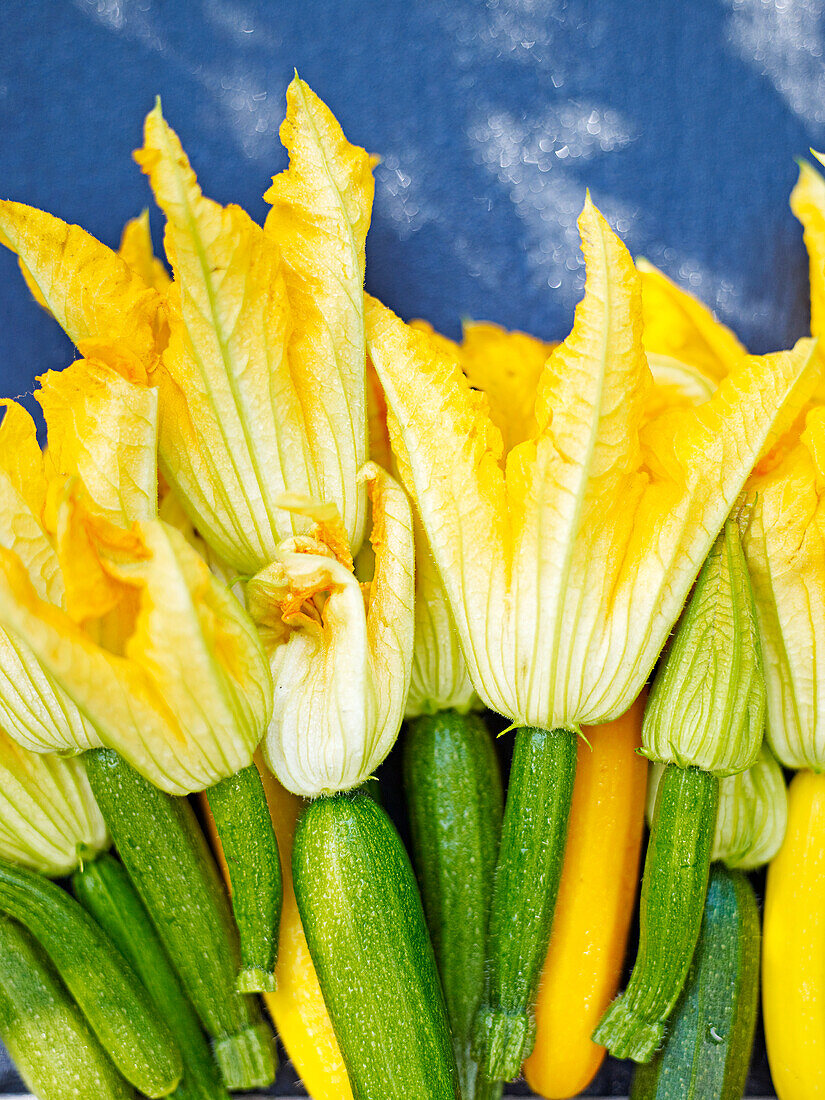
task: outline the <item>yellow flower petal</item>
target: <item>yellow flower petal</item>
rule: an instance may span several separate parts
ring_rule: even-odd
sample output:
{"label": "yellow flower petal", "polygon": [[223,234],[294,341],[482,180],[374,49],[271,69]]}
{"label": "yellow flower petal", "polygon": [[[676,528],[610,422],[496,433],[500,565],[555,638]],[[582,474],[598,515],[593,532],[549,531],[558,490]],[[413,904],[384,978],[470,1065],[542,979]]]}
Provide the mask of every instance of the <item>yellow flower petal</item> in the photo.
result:
{"label": "yellow flower petal", "polygon": [[464,713],[478,702],[462,652],[447,600],[420,521],[416,520],[414,529],[415,537],[415,630],[411,680],[405,715],[411,717],[452,708]]}
{"label": "yellow flower petal", "polygon": [[264,755],[283,786],[307,798],[360,785],[385,758],[397,736],[409,687],[414,625],[413,544],[409,504],[400,485],[371,462],[362,473],[370,491],[373,519],[371,540],[375,556],[375,574],[363,591],[351,569],[336,558],[321,540],[304,539],[280,549],[279,560],[250,581],[247,594],[253,617],[262,624],[276,687],[273,720],[264,743]]}
{"label": "yellow flower petal", "polygon": [[456,623],[474,686],[487,704],[521,724],[551,727],[601,723],[621,714],[640,691],[712,543],[757,457],[770,443],[779,411],[813,386],[812,342],[802,342],[794,352],[745,360],[702,406],[672,409],[649,421],[646,411],[652,383],[643,348],[640,282],[627,252],[589,201],[580,219],[587,270],[586,292],[570,337],[551,354],[535,394],[536,437],[514,447],[501,471],[502,441],[478,395],[469,390],[457,363],[424,333],[411,331],[376,302],[367,304],[369,350],[387,395],[395,448],[403,478],[415,498]]}
{"label": "yellow flower petal", "polygon": [[370,158],[364,150],[349,143],[329,109],[296,74],[287,91],[287,114],[279,134],[290,155],[290,167],[274,179],[264,198],[272,206],[265,224],[266,236],[276,244],[284,260],[284,280],[294,320],[289,347],[291,363],[302,395],[307,427],[320,478],[316,497],[337,502],[347,529],[353,556],[361,546],[365,520],[365,498],[362,484],[353,492],[357,474],[367,457],[363,291],[365,267],[365,242],[370,223],[374,186]]}
{"label": "yellow flower petal", "polygon": [[127,527],[133,522],[155,518],[157,510],[157,390],[131,383],[106,364],[82,360],[61,371],[50,371],[40,379],[41,389],[34,394],[43,409],[48,431],[48,453],[50,472],[71,477],[79,477],[97,512],[112,523]]}
{"label": "yellow flower petal", "polygon": [[144,210],[139,217],[126,222],[122,234],[118,254],[137,275],[149,286],[162,293],[168,289],[171,279],[162,262],[156,258],[153,251],[148,210]]}
{"label": "yellow flower petal", "polygon": [[718,383],[747,352],[731,330],[717,320],[711,311],[695,297],[680,288],[644,258],[638,258],[636,265],[641,275],[644,322],[643,342],[647,352],[671,357],[691,365],[698,370],[711,382]]}
{"label": "yellow flower petal", "polygon": [[536,435],[535,393],[547,360],[554,347],[524,333],[505,330],[491,323],[469,323],[465,325],[461,353],[461,362],[471,386],[485,393],[489,402],[491,419],[501,433],[506,454],[518,443]]}
{"label": "yellow flower petal", "polygon": [[[146,119],[144,147],[135,156],[150,179],[158,202],[168,218],[164,242],[177,279],[167,300],[172,334],[157,378],[160,389],[160,453],[164,473],[189,511],[201,534],[222,559],[240,572],[253,573],[272,560],[282,539],[306,527],[277,506],[277,497],[284,491],[319,497],[316,463],[307,439],[305,403],[316,402],[317,394],[301,390],[301,380],[290,362],[288,344],[295,323],[286,293],[283,268],[276,245],[238,206],[224,208],[203,196],[177,137],[156,107]],[[314,415],[324,415],[318,403]]]}
{"label": "yellow flower petal", "polygon": [[805,432],[777,466],[751,479],[751,513],[744,543],[753,584],[763,649],[768,702],[767,735],[776,756],[786,767],[825,769],[825,688],[818,670],[825,650],[825,410],[818,408],[808,414]]}
{"label": "yellow flower petal", "polygon": [[0,201],[0,242],[18,254],[42,299],[71,340],[83,350],[86,343],[104,343],[133,362],[151,370],[165,338],[160,296],[150,287],[115,253],[82,230],[46,213],[19,203]]}
{"label": "yellow flower petal", "polygon": [[37,754],[25,751],[0,728],[0,857],[49,875],[67,875],[77,867],[80,857],[89,858],[110,845],[106,827],[93,796],[83,765],[79,759],[65,759],[52,754]]}
{"label": "yellow flower petal", "polygon": [[271,689],[267,664],[252,625],[236,600],[211,574],[203,561],[178,532],[155,520],[135,527],[144,547],[144,556],[130,560],[106,558],[107,546],[97,547],[110,576],[135,594],[133,619],[121,625],[122,644],[117,652],[98,643],[63,612],[38,598],[17,556],[0,550],[0,621],[13,637],[24,637],[46,670],[91,720],[105,744],[113,748],[156,785],[175,795],[201,790],[247,766],[269,716]]}
{"label": "yellow flower petal", "polygon": [[[803,225],[805,243],[809,258],[811,321],[811,333],[818,337],[825,335],[825,177],[807,162],[799,161],[800,175],[790,197],[791,210]],[[814,154],[820,160],[820,154]]]}

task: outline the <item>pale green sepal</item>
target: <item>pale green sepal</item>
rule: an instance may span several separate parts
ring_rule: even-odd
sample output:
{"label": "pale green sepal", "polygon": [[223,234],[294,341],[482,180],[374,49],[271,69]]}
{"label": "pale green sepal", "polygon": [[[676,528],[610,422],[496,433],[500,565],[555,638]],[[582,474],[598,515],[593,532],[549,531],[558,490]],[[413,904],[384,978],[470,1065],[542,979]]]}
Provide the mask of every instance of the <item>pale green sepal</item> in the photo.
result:
{"label": "pale green sepal", "polygon": [[644,717],[642,737],[645,754],[654,761],[697,767],[721,777],[744,771],[755,761],[763,736],[766,700],[752,589],[742,549],[738,524],[728,519],[709,555],[655,678]]}

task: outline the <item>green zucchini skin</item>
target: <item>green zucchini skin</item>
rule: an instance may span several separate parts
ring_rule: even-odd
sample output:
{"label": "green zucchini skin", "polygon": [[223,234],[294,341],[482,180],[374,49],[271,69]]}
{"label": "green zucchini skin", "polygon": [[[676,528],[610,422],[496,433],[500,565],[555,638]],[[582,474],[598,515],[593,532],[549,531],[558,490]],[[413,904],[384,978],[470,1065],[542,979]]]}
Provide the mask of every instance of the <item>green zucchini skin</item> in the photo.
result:
{"label": "green zucchini skin", "polygon": [[249,1090],[266,1087],[274,1079],[276,1064],[271,1030],[264,1022],[257,1001],[236,991],[235,984],[240,958],[237,932],[223,883],[188,800],[164,794],[111,750],[99,749],[85,753],[84,759],[92,789],[122,861],[148,913],[212,1044],[223,1079],[229,1090]]}
{"label": "green zucchini skin", "polygon": [[210,788],[206,792],[228,868],[232,889],[232,906],[240,937],[241,969],[237,978],[237,988],[244,993],[275,991],[275,968],[282,901],[282,877],[278,848],[259,772],[253,764]]}
{"label": "green zucchini skin", "polygon": [[298,820],[293,849],[293,874],[296,897],[309,948],[356,1100],[456,1100],[460,1097],[456,1066],[439,978],[411,865],[396,831],[383,810],[367,795],[357,793],[322,797],[310,804]]}
{"label": "green zucchini skin", "polygon": [[175,1036],[183,1057],[183,1077],[173,1095],[178,1100],[228,1100],[228,1095],[221,1082],[217,1066],[193,1008],[187,1000],[156,931],[123,866],[110,855],[106,854],[75,872],[72,878],[72,888],[78,900],[109,936],[136,972]]}
{"label": "green zucchini skin", "polygon": [[477,1014],[474,1029],[474,1051],[485,1076],[490,1080],[512,1080],[520,1074],[522,1063],[531,1051],[535,1040],[534,1007],[550,934],[562,867],[577,759],[577,734],[564,729],[546,730],[525,726],[517,731],[504,816],[500,850],[496,871],[487,940],[485,996]]}
{"label": "green zucchini skin", "polygon": [[20,924],[0,918],[0,1036],[28,1088],[42,1100],[133,1100],[134,1090],[117,1071],[50,963],[31,936]]}
{"label": "green zucchini skin", "polygon": [[742,1100],[754,1037],[758,996],[760,935],[758,908],[752,888],[744,876],[715,863],[711,871],[701,932],[684,991],[674,1012],[663,1050],[649,1063],[636,1069],[630,1100]]}
{"label": "green zucchini skin", "polygon": [[0,909],[26,927],[49,957],[105,1050],[124,1077],[141,1092],[153,1098],[167,1095],[174,1090],[182,1075],[182,1064],[180,1052],[169,1030],[134,971],[100,927],[70,895],[55,884],[36,873],[0,861]]}
{"label": "green zucchini skin", "polygon": [[501,1085],[482,1078],[471,1049],[473,1021],[484,993],[486,937],[503,814],[503,797],[500,769],[490,733],[481,717],[450,710],[409,721],[404,742],[404,775],[415,861],[426,917],[441,978],[457,1062],[463,1100],[491,1100],[501,1094]]}
{"label": "green zucchini skin", "polygon": [[593,1034],[594,1041],[605,1046],[615,1057],[630,1058],[641,1063],[649,1062],[662,1042],[667,1021],[682,991],[700,932],[714,838],[719,794],[719,779],[696,767],[682,768],[674,764],[667,764],[660,780],[647,850],[640,902],[640,937],[637,958],[626,990],[612,1003]]}

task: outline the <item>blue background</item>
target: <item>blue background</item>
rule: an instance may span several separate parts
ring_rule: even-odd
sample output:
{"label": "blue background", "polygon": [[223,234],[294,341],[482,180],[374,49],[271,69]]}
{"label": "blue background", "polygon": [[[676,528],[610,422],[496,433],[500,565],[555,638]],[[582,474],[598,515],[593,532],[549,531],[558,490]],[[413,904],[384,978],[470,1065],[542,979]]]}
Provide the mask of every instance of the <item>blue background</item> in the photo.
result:
{"label": "blue background", "polygon": [[[808,330],[807,273],[801,233],[786,204],[797,171],[793,159],[825,141],[825,0],[486,0],[364,0],[347,3],[330,0],[3,0],[0,48],[0,195],[41,206],[116,245],[122,224],[151,201],[147,185],[129,156],[139,142],[142,118],[159,92],[209,196],[242,204],[257,218],[264,217],[263,190],[286,161],[276,135],[293,66],[330,105],[352,140],[382,155],[368,255],[368,287],[405,317],[422,316],[454,335],[461,317],[493,319],[552,339],[566,335],[583,282],[575,224],[586,187],[631,248],[695,291],[758,353],[786,346]],[[29,298],[10,254],[0,255],[0,395],[29,393],[35,374],[69,363],[72,349]]]}

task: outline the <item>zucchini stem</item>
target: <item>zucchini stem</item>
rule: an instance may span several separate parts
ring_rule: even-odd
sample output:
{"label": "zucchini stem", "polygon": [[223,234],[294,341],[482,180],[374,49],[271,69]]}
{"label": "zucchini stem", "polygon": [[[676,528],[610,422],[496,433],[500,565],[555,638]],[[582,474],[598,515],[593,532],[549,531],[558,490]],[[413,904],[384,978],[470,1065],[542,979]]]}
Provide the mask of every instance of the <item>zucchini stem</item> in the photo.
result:
{"label": "zucchini stem", "polygon": [[183,1056],[184,1076],[174,1094],[175,1100],[228,1100],[228,1095],[221,1084],[218,1068],[194,1010],[186,998],[161,942],[141,901],[123,866],[111,855],[106,854],[76,871],[72,877],[72,887],[77,899],[109,936],[136,972],[175,1036]]}
{"label": "zucchini stem", "polygon": [[238,935],[225,890],[210,851],[187,798],[176,798],[159,790],[109,748],[88,751],[84,757],[91,787],[122,861],[151,919],[212,1044],[224,1082],[230,1091],[263,1089],[274,1081],[276,1064],[271,1029],[264,1023],[258,1002],[236,991],[235,982],[240,962]]}
{"label": "zucchini stem", "polygon": [[233,910],[240,937],[241,967],[235,984],[242,993],[272,992],[276,989],[275,970],[282,899],[282,877],[278,848],[259,772],[254,764],[208,789],[206,794],[229,872]]}
{"label": "zucchini stem", "polygon": [[484,1081],[471,1048],[473,1023],[485,989],[485,944],[502,823],[503,797],[499,765],[491,736],[481,716],[448,710],[416,718],[408,723],[404,746],[404,774],[416,866],[424,907],[443,986],[464,1100],[493,1100],[501,1094],[501,1084]]}
{"label": "zucchini stem", "polygon": [[562,868],[577,757],[577,733],[564,729],[546,730],[525,726],[517,731],[505,809],[500,851],[495,876],[486,952],[487,972],[485,996],[475,1021],[474,1048],[484,1075],[491,1080],[508,1081],[516,1078],[535,1041],[534,1005],[549,938]]}
{"label": "zucchini stem", "polygon": [[640,937],[637,958],[626,990],[611,1005],[593,1034],[594,1041],[604,1046],[617,1058],[630,1058],[641,1063],[649,1062],[663,1041],[666,1023],[681,993],[699,937],[706,894],[718,806],[719,780],[714,775],[695,767],[682,768],[667,763],[659,785],[647,851],[640,903]]}

